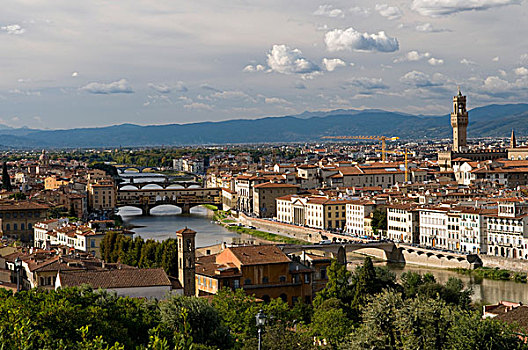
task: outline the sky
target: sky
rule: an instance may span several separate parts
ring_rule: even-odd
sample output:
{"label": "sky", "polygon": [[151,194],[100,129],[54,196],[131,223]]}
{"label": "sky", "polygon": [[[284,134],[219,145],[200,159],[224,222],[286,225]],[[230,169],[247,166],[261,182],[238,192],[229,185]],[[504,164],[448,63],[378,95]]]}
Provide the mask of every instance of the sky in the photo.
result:
{"label": "sky", "polygon": [[494,103],[528,103],[528,0],[413,0],[403,1],[223,0],[128,0],[124,1],[98,0],[79,1],[63,0],[3,0],[0,15],[0,125],[49,129],[102,126],[126,123],[146,125],[195,122],[288,115],[310,111],[374,108],[416,114],[448,114],[452,107],[451,97],[457,93],[457,85],[468,98],[468,108]]}

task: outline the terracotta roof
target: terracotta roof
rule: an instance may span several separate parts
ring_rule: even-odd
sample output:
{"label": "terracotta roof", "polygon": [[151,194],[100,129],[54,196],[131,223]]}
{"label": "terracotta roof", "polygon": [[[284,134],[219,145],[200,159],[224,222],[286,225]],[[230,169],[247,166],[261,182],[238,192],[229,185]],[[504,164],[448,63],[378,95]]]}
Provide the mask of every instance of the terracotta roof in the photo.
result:
{"label": "terracotta roof", "polygon": [[500,320],[509,324],[516,324],[520,326],[524,332],[528,332],[528,306],[520,306],[507,312],[496,315],[495,319]]}
{"label": "terracotta roof", "polygon": [[1,201],[0,204],[0,210],[46,210],[50,208],[46,205],[40,204],[35,202],[25,201],[11,200],[7,200],[5,201]]}
{"label": "terracotta roof", "polygon": [[122,269],[103,271],[60,271],[58,275],[60,279],[61,286],[79,286],[85,284],[91,285],[94,288],[101,288],[105,289],[118,288],[150,287],[159,286],[172,286],[171,282],[163,269],[159,268],[157,269]]}
{"label": "terracotta roof", "polygon": [[300,186],[284,183],[274,183],[269,182],[260,184],[254,186],[254,188],[297,188]]}
{"label": "terracotta roof", "polygon": [[[242,265],[257,265],[264,264],[285,263],[291,261],[286,254],[275,245],[263,245],[259,246],[247,246],[226,248],[226,252],[228,250],[239,260]],[[218,254],[221,255],[222,253]]]}
{"label": "terracotta roof", "polygon": [[186,227],[185,228],[175,232],[178,234],[187,235],[195,235],[196,233],[196,232]]}

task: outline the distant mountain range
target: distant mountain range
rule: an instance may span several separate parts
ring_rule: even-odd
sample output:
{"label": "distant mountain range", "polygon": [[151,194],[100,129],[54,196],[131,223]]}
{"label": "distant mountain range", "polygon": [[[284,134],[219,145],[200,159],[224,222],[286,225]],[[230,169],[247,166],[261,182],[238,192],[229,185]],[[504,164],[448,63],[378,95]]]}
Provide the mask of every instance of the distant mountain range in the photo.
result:
{"label": "distant mountain range", "polygon": [[[186,124],[151,125],[145,126],[126,124],[95,128],[81,128],[62,130],[42,130],[26,128],[11,128],[0,125],[0,148],[74,148],[134,146],[170,146],[208,144],[277,142],[312,142],[320,140],[322,136],[345,135],[376,135],[397,136],[404,139],[442,138],[451,136],[450,115],[436,116],[413,115],[379,110],[335,110],[323,112],[307,112],[294,116],[270,117],[258,119],[242,119],[217,122],[205,122]],[[468,137],[508,137],[513,128],[518,136],[528,136],[528,104],[508,104],[504,105],[490,105],[473,109],[469,113]]]}

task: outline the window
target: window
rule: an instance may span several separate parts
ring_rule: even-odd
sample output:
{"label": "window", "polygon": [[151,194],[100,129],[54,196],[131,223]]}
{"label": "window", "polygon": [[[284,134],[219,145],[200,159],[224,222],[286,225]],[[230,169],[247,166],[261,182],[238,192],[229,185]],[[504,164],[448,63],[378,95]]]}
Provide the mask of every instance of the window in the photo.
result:
{"label": "window", "polygon": [[236,289],[240,288],[240,281],[238,280],[234,280],[233,283],[234,289]]}
{"label": "window", "polygon": [[280,282],[282,283],[286,282],[286,276],[280,276],[279,279]]}
{"label": "window", "polygon": [[13,230],[16,231],[18,230],[18,225],[19,224],[15,223],[13,225]]}
{"label": "window", "polygon": [[250,285],[251,283],[251,279],[248,278],[244,280],[244,284],[246,285]]}
{"label": "window", "polygon": [[262,279],[262,283],[265,284],[269,283],[269,278],[267,277],[263,277]]}
{"label": "window", "polygon": [[323,279],[327,279],[327,277],[326,268],[321,268],[320,273],[320,278]]}
{"label": "window", "polygon": [[310,275],[309,273],[305,273],[304,276],[304,283],[306,284],[310,283]]}

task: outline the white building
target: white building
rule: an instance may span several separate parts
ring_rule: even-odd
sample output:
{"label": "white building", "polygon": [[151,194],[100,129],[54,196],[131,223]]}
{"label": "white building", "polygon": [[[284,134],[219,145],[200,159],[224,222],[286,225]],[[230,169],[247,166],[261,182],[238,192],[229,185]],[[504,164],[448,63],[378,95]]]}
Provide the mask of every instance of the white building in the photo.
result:
{"label": "white building", "polygon": [[497,214],[490,214],[486,215],[486,224],[487,236],[488,254],[490,255],[514,258],[528,259],[528,215],[525,211],[526,207],[525,203],[513,201],[499,203]]}
{"label": "white building", "polygon": [[419,218],[420,246],[448,249],[447,242],[447,225],[448,219],[447,214],[449,211],[449,207],[431,207],[427,208],[422,208],[418,209],[419,213]]}
{"label": "white building", "polygon": [[363,200],[359,200],[357,201],[350,201],[346,206],[346,233],[355,236],[363,236],[367,235],[365,228],[365,220],[369,221],[372,214],[376,207],[375,202],[371,201]]}
{"label": "white building", "polygon": [[412,244],[416,244],[420,243],[419,232],[420,232],[419,219],[419,213],[417,210],[415,205],[407,204],[396,204],[387,206],[387,238],[395,242],[402,242]]}
{"label": "white building", "polygon": [[484,214],[490,212],[490,210],[465,208],[461,210],[460,215],[459,228],[460,226],[460,251],[475,254],[486,253],[487,251],[486,222]]}

